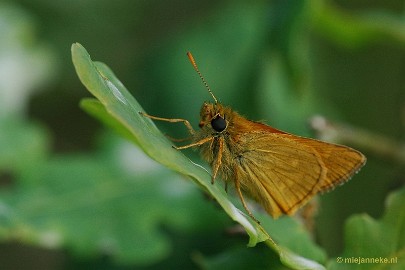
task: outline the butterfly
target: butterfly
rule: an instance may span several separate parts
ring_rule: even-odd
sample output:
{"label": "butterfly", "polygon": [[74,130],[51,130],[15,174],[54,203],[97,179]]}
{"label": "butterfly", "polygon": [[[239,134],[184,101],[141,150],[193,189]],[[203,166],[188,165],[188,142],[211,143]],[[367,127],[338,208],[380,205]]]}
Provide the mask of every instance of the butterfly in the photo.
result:
{"label": "butterfly", "polygon": [[212,185],[219,175],[225,182],[233,184],[244,208],[251,218],[258,222],[247,205],[244,194],[258,202],[272,217],[276,218],[284,214],[291,215],[317,194],[332,190],[333,188],[346,182],[366,163],[366,158],[361,152],[346,146],[323,142],[318,140],[297,136],[277,129],[262,123],[249,120],[242,116],[231,108],[220,103],[211,91],[200,72],[191,53],[187,53],[192,64],[213,98],[214,102],[204,102],[201,108],[199,125],[200,129],[196,131],[187,120],[163,118],[141,113],[146,117],[156,120],[171,122],[183,122],[191,135],[189,144],[175,148],[179,150],[190,148],[198,148],[203,159],[209,163],[212,169]]}

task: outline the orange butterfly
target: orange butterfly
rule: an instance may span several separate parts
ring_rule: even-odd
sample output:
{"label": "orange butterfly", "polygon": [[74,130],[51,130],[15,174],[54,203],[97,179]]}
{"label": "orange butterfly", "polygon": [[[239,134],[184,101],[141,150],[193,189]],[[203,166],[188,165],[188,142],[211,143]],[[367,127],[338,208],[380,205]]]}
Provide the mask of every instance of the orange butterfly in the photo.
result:
{"label": "orange butterfly", "polygon": [[190,132],[192,143],[175,148],[180,150],[192,147],[199,147],[202,157],[212,166],[212,184],[218,175],[227,183],[233,183],[243,206],[251,218],[258,222],[249,209],[242,194],[246,194],[261,204],[268,213],[275,218],[283,214],[291,215],[318,193],[328,191],[350,179],[366,162],[366,157],[358,151],[348,147],[293,135],[279,130],[264,124],[246,119],[230,108],[219,103],[202,76],[191,53],[187,53],[189,59],[213,98],[215,103],[203,103],[200,113],[199,131],[195,131],[186,119],[170,119],[157,117],[142,113],[143,115],[152,119],[171,122],[183,122]]}

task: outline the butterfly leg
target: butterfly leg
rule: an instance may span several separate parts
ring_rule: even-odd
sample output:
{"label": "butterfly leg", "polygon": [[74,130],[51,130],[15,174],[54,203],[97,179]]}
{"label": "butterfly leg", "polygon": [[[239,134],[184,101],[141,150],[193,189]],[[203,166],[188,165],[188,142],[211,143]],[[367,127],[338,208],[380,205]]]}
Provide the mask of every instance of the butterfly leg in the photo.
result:
{"label": "butterfly leg", "polygon": [[164,135],[170,140],[174,142],[181,142],[188,141],[192,140],[192,137],[182,138],[178,139],[180,138],[175,138],[170,136],[166,134]]}
{"label": "butterfly leg", "polygon": [[143,116],[154,120],[170,122],[172,123],[181,122],[185,125],[191,135],[195,134],[195,132],[193,128],[189,122],[188,120],[182,119],[177,119],[163,118],[150,115],[144,112],[138,112]]}
{"label": "butterfly leg", "polygon": [[256,219],[252,213],[249,209],[245,201],[241,190],[240,183],[239,179],[238,178],[237,170],[235,167],[235,175],[234,182],[236,190],[244,208],[247,212],[250,217],[257,223],[260,224],[260,221]]}
{"label": "butterfly leg", "polygon": [[213,137],[208,137],[203,139],[199,141],[197,141],[197,142],[182,146],[176,147],[178,146],[174,146],[172,147],[176,149],[176,150],[180,150],[185,149],[192,147],[199,146],[203,144],[212,140],[213,140]]}
{"label": "butterfly leg", "polygon": [[218,149],[216,157],[212,165],[213,171],[212,169],[212,174],[211,183],[214,184],[216,176],[217,176],[219,169],[222,163],[223,145],[223,140],[220,136],[220,138],[218,138]]}

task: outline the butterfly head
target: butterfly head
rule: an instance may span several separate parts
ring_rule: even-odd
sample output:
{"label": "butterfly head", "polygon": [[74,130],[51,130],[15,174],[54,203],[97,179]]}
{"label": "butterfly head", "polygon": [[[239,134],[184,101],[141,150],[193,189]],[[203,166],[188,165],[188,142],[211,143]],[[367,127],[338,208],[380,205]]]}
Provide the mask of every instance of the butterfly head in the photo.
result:
{"label": "butterfly head", "polygon": [[204,102],[204,103],[201,108],[200,114],[200,118],[199,127],[201,128],[208,127],[213,129],[216,133],[220,133],[224,131],[228,126],[228,121],[225,116],[224,109],[224,107],[219,103],[212,103]]}

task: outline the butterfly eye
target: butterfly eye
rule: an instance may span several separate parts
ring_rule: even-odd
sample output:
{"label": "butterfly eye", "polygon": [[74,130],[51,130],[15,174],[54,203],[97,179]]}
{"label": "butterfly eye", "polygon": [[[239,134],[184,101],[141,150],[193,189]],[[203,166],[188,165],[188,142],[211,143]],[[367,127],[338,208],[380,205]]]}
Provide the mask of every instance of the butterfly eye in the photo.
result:
{"label": "butterfly eye", "polygon": [[212,119],[211,121],[211,125],[214,130],[218,132],[222,132],[226,127],[226,123],[225,119],[218,115],[218,116]]}

